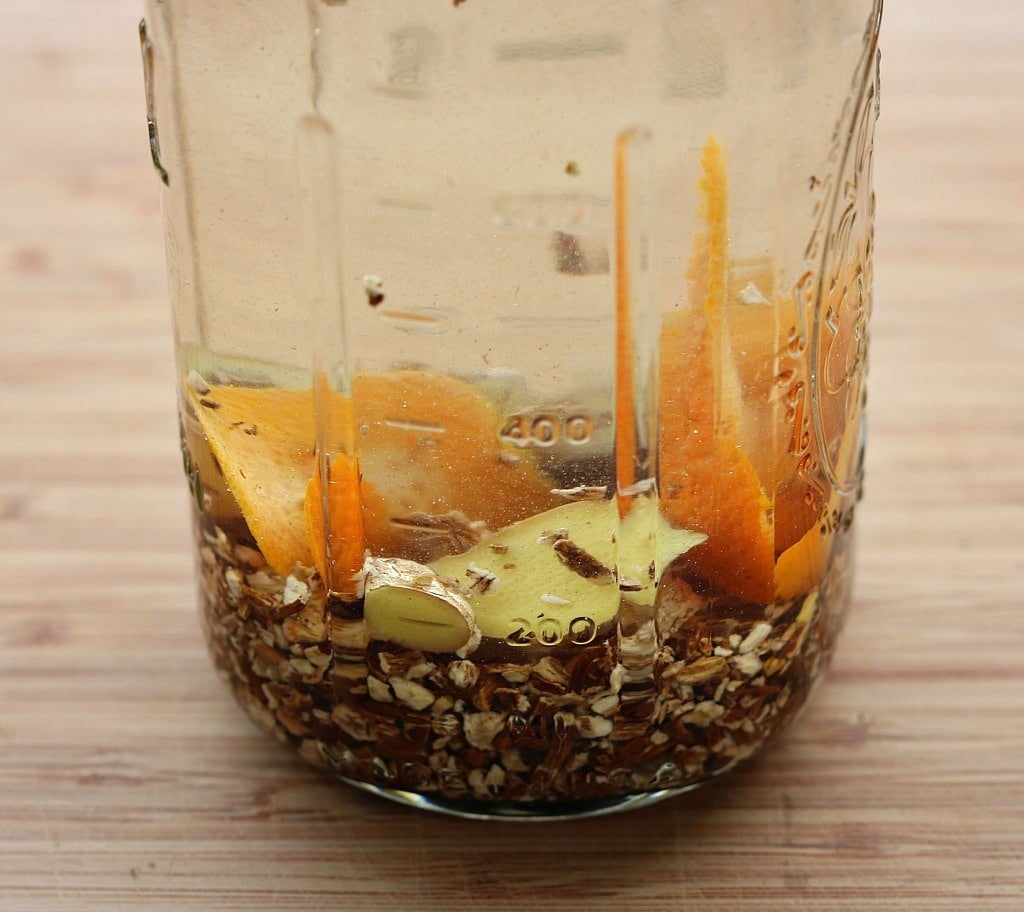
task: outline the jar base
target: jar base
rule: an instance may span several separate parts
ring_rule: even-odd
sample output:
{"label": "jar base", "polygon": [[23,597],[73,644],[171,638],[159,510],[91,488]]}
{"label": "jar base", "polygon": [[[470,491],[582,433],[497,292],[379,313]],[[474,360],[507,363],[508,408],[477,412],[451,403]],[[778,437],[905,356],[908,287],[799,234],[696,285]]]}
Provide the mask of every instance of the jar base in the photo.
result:
{"label": "jar base", "polygon": [[644,808],[683,794],[701,786],[707,780],[701,780],[681,786],[634,794],[575,801],[539,802],[504,802],[484,803],[474,799],[451,798],[383,787],[370,783],[339,776],[340,780],[360,790],[396,803],[426,811],[463,819],[487,821],[536,822],[561,821],[599,817]]}

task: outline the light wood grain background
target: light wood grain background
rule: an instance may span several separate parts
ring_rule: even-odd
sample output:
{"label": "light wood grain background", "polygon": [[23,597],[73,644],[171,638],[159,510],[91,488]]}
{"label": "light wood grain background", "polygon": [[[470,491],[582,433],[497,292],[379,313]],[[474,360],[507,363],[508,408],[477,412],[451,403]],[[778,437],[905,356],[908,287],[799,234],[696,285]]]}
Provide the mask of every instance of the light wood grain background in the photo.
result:
{"label": "light wood grain background", "polygon": [[774,749],[726,781],[649,810],[602,821],[547,825],[469,824],[402,809],[326,782],[256,731],[231,702],[206,658],[195,613],[184,482],[178,460],[156,179],[148,164],[135,24],[141,10],[136,0],[1,0],[0,34],[0,911],[83,910],[643,910],[1014,910],[1024,910],[1024,329],[1024,6],[1016,0],[888,0],[885,21],[882,107],[875,162],[879,203],[867,498],[862,510],[859,595],[827,682],[800,723]]}

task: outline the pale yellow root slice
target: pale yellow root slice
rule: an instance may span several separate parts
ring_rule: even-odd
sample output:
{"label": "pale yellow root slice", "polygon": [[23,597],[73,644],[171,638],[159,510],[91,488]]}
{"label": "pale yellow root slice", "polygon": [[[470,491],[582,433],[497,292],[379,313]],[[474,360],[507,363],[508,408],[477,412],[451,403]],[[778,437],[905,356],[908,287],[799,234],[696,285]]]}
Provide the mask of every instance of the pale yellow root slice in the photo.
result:
{"label": "pale yellow root slice", "polygon": [[312,567],[313,557],[307,539],[304,513],[307,485],[314,472],[314,429],[311,391],[276,388],[225,387],[211,387],[203,395],[189,387],[187,393],[227,486],[238,505],[261,552],[275,572],[286,576],[297,563]]}
{"label": "pale yellow root slice", "polygon": [[453,587],[445,585],[429,567],[403,559],[370,557],[366,562],[364,616],[368,635],[373,639],[391,642],[410,648],[431,652],[455,653],[465,656],[474,650],[481,640],[481,634],[475,623],[473,610],[459,591]]}
{"label": "pale yellow root slice", "polygon": [[577,630],[597,630],[614,621],[622,594],[637,604],[653,604],[657,581],[651,574],[651,563],[660,568],[705,539],[703,535],[673,528],[658,511],[656,500],[638,497],[626,518],[620,522],[615,500],[574,502],[515,523],[462,554],[439,559],[432,566],[438,576],[461,588],[473,610],[475,621],[484,637],[502,639],[530,630],[542,645],[554,645]]}

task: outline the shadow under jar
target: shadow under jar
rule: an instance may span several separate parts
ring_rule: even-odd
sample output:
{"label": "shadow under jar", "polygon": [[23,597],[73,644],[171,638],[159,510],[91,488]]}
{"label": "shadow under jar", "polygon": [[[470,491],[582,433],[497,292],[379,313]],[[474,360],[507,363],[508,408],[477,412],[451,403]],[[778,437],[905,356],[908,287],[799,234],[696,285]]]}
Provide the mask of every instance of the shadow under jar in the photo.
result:
{"label": "shadow under jar", "polygon": [[313,764],[356,786],[421,807],[465,816],[551,818],[637,807],[700,784],[761,749],[800,709],[825,665],[850,597],[854,506],[859,497],[872,252],[872,138],[878,103],[878,1],[520,0],[307,0],[303,3],[150,0],[141,32],[153,157],[163,183],[169,286],[175,321],[183,457],[193,502],[202,610],[209,647],[222,676],[253,719]]}

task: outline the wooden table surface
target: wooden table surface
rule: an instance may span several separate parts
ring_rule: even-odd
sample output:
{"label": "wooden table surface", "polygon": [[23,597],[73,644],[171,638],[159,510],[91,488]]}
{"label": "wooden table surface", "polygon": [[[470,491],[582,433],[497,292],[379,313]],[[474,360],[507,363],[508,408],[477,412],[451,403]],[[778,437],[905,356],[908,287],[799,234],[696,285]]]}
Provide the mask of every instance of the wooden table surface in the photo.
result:
{"label": "wooden table surface", "polygon": [[467,823],[410,811],[331,784],[256,731],[232,702],[205,655],[194,603],[186,491],[178,453],[157,182],[148,164],[136,38],[137,0],[1,0],[0,13],[0,910],[594,910],[1024,910],[1024,329],[1024,7],[1016,0],[889,0],[883,47],[883,112],[877,138],[878,223],[867,495],[861,512],[858,598],[827,681],[802,720],[771,751],[723,782],[648,810],[592,822],[520,825]]}

